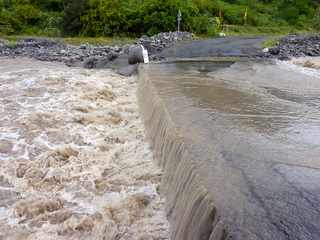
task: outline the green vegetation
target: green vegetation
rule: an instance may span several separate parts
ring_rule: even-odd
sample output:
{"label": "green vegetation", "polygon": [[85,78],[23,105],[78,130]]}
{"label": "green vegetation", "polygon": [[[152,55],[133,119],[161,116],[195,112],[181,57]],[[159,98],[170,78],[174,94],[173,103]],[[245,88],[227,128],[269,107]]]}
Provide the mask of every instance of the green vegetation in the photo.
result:
{"label": "green vegetation", "polygon": [[124,37],[81,37],[67,37],[62,40],[65,42],[65,43],[75,45],[80,45],[84,43],[87,43],[91,45],[119,45],[130,44],[134,43],[136,39],[132,38]]}
{"label": "green vegetation", "polygon": [[213,36],[222,30],[230,35],[239,35],[284,34],[302,31],[311,31],[320,30],[320,3],[316,0],[115,0],[0,0],[0,34],[7,35],[15,34],[34,35],[41,35],[54,37],[65,36],[88,37],[99,38],[103,41],[109,41],[104,37],[134,37],[144,34],[152,35],[161,31],[174,31],[177,25],[176,16],[180,8],[183,18],[181,25],[182,30],[191,31],[200,35]]}
{"label": "green vegetation", "polygon": [[271,37],[267,39],[262,43],[262,47],[266,48],[270,48],[276,46],[278,44],[281,37]]}
{"label": "green vegetation", "polygon": [[17,45],[17,41],[15,40],[10,40],[7,44],[8,47],[11,48],[15,48]]}
{"label": "green vegetation", "polygon": [[[45,36],[46,38],[54,40],[58,40],[67,44],[76,45],[87,44],[99,46],[97,45],[111,45],[109,46],[118,45],[133,44],[137,40],[136,38],[122,37],[69,37],[49,37]],[[0,32],[0,39],[4,39],[8,41],[8,45],[12,47],[14,47],[18,42],[20,40],[32,37],[33,38],[38,38],[33,35],[11,35],[1,34]],[[44,36],[39,37],[40,38]]]}

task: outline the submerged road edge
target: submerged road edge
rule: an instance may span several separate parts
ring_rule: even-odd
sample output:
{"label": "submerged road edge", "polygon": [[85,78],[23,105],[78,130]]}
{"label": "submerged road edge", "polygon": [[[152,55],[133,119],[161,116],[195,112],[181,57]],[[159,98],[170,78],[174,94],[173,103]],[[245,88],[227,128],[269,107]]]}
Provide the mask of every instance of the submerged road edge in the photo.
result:
{"label": "submerged road edge", "polygon": [[140,65],[138,72],[138,89],[137,96],[140,113],[145,127],[148,140],[151,144],[154,155],[154,158],[163,171],[163,175],[161,185],[161,192],[166,198],[166,211],[170,224],[171,240],[223,240],[228,237],[225,227],[220,219],[219,214],[207,190],[202,183],[195,164],[182,137],[180,137],[177,128],[173,122],[170,115],[165,106],[151,80],[152,76],[144,70],[148,65]]}

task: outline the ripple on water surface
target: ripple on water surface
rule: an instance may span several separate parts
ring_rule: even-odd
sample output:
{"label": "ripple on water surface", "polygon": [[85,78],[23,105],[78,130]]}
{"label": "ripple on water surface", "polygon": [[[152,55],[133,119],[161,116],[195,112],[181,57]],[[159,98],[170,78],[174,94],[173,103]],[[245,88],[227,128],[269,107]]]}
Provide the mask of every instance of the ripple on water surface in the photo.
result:
{"label": "ripple on water surface", "polygon": [[[184,159],[175,159],[178,163],[192,160],[197,174],[208,191],[214,205],[234,239],[318,239],[320,235],[320,218],[319,209],[320,189],[318,183],[320,164],[320,78],[319,71],[290,63],[271,61],[241,61],[228,64],[202,63],[192,63],[180,62],[161,65],[147,66],[143,68],[143,77],[151,83],[156,90],[169,116],[169,123],[173,122],[177,132],[173,136],[183,140],[188,157]],[[167,146],[163,147],[155,146],[165,152]],[[157,127],[149,123],[152,129]]]}

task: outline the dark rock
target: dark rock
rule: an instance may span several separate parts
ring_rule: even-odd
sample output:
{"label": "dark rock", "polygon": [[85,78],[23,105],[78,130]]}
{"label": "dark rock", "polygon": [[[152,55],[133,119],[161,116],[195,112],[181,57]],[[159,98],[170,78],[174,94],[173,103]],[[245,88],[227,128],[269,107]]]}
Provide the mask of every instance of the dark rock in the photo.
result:
{"label": "dark rock", "polygon": [[146,36],[142,36],[138,41],[137,43],[143,45],[148,51],[151,55],[161,52],[163,49],[171,46],[177,42],[179,41],[183,41],[192,40],[193,38],[193,34],[188,32],[163,32],[165,33],[160,33],[154,36],[150,37]]}
{"label": "dark rock", "polygon": [[99,60],[97,57],[91,57],[87,59],[86,59],[83,64],[83,67],[89,69],[97,68],[96,67],[96,66]]}
{"label": "dark rock", "polygon": [[280,49],[277,47],[272,47],[274,48],[270,48],[269,51],[272,55],[278,55],[280,53]]}
{"label": "dark rock", "polygon": [[81,44],[79,48],[82,49],[86,49],[87,48],[87,44]]}
{"label": "dark rock", "polygon": [[108,68],[107,67],[110,61],[113,61],[108,57],[103,57],[99,59],[98,60],[95,67],[94,68],[100,69],[104,68]]}
{"label": "dark rock", "polygon": [[107,54],[107,57],[109,61],[112,61],[119,57],[119,54],[116,52],[111,52]]}
{"label": "dark rock", "polygon": [[81,61],[75,58],[70,58],[66,60],[65,63],[67,66],[72,67],[80,67],[81,65]]}
{"label": "dark rock", "polygon": [[143,53],[143,48],[141,46],[137,45],[134,45],[130,47],[129,52],[128,63],[131,64],[143,63],[144,62]]}
{"label": "dark rock", "polygon": [[290,57],[286,56],[281,56],[277,58],[280,59],[278,60],[285,61],[290,60]]}
{"label": "dark rock", "polygon": [[133,65],[129,65],[125,67],[123,67],[117,70],[117,72],[119,75],[126,76],[130,76],[137,73],[138,65],[139,64],[135,64]]}

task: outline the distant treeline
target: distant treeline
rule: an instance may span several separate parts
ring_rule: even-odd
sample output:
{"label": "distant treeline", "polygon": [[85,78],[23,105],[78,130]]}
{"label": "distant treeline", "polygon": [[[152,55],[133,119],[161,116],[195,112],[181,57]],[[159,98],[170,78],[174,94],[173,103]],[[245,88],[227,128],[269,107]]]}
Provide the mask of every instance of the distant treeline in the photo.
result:
{"label": "distant treeline", "polygon": [[7,34],[34,34],[54,36],[64,35],[71,36],[132,36],[144,34],[152,34],[162,31],[172,31],[176,29],[177,23],[176,17],[180,8],[182,14],[181,26],[182,30],[203,34],[213,35],[222,30],[223,25],[238,25],[262,27],[293,27],[297,29],[305,29],[309,28],[320,29],[320,5],[319,0],[0,0],[0,33]]}

